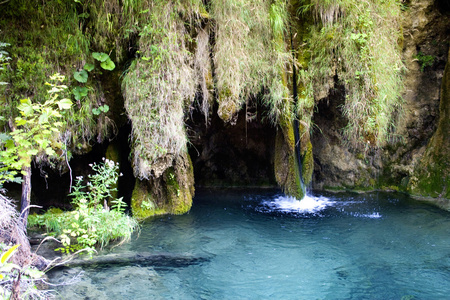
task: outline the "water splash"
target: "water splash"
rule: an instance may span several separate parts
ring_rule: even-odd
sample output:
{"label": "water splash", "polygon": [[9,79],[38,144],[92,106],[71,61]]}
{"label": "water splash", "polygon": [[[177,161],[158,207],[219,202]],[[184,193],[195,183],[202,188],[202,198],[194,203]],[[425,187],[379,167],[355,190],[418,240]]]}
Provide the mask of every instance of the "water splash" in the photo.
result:
{"label": "water splash", "polygon": [[287,213],[304,214],[316,214],[323,210],[327,207],[333,205],[335,202],[323,196],[316,197],[309,195],[305,195],[305,197],[300,201],[294,197],[288,196],[277,196],[273,199],[264,201],[261,203],[265,210],[281,212]]}

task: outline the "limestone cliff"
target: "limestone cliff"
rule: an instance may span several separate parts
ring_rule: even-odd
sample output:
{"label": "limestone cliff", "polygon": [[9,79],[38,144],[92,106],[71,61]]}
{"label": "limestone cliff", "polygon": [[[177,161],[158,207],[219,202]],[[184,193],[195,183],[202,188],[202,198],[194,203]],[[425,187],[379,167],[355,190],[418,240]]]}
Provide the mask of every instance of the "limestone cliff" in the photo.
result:
{"label": "limestone cliff", "polygon": [[[440,131],[435,128],[448,117],[439,113],[439,102],[441,107],[445,101],[443,92],[440,92],[444,70],[447,61],[448,41],[450,24],[449,7],[442,1],[423,0],[406,2],[402,14],[402,22],[403,38],[400,42],[403,49],[403,59],[406,69],[403,79],[404,89],[402,109],[396,112],[395,130],[388,143],[382,148],[373,148],[366,153],[355,150],[342,144],[340,131],[346,124],[347,120],[342,116],[340,108],[344,100],[345,93],[337,83],[325,99],[317,104],[317,111],[313,119],[319,129],[312,136],[315,165],[313,187],[317,189],[332,189],[371,190],[376,189],[414,191],[411,187],[416,180],[418,170],[424,162],[424,156],[429,157],[432,151],[428,147],[437,142],[439,138],[432,138],[433,134],[438,135]],[[439,188],[434,188],[434,193],[424,193],[430,197],[446,197],[445,186],[449,183],[444,174],[448,174],[448,166],[443,165],[438,176],[440,181]],[[443,160],[447,160],[448,155],[443,151],[439,153]]]}

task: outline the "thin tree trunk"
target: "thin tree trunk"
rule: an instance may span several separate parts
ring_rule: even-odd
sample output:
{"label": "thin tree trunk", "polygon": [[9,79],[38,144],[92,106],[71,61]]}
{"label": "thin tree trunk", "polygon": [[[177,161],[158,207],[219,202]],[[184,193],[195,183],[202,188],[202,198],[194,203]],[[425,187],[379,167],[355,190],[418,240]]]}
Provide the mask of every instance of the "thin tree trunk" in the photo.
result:
{"label": "thin tree trunk", "polygon": [[21,220],[24,226],[24,229],[26,232],[28,213],[29,215],[29,209],[31,194],[31,167],[24,167],[23,170],[25,173],[23,176],[22,188],[21,203],[21,215],[20,213]]}

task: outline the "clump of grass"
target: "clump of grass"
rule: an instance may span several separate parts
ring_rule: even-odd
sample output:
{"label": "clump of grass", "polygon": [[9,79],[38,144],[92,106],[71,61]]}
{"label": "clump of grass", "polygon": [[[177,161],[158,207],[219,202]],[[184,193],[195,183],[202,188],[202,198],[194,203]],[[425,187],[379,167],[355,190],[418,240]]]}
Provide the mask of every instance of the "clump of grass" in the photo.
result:
{"label": "clump of grass", "polygon": [[401,50],[398,43],[400,36],[399,24],[400,6],[399,2],[394,0],[384,1],[373,1],[330,0],[324,1],[312,0],[307,3],[307,8],[316,18],[316,23],[312,30],[312,36],[309,42],[309,48],[311,52],[311,60],[307,70],[302,74],[301,79],[307,88],[305,93],[313,97],[318,101],[317,97],[324,86],[328,86],[330,78],[337,75],[339,81],[345,88],[345,103],[342,108],[343,114],[347,117],[348,123],[343,131],[345,139],[350,145],[355,147],[380,146],[389,140],[393,127],[393,114],[401,109],[402,75],[404,68],[400,55]]}

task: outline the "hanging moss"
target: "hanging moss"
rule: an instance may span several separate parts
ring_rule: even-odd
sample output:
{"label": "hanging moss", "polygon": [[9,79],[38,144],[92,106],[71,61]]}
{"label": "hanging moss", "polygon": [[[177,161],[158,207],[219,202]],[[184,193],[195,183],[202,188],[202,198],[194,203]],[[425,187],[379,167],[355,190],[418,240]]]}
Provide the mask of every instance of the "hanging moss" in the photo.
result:
{"label": "hanging moss", "polygon": [[306,94],[313,96],[316,102],[327,95],[323,93],[323,87],[333,87],[328,84],[332,78],[337,75],[339,82],[345,87],[346,93],[345,103],[343,107],[343,114],[347,117],[348,123],[344,131],[344,137],[353,147],[381,146],[388,140],[393,128],[393,114],[401,108],[402,100],[401,95],[403,87],[402,80],[402,72],[404,68],[401,58],[401,49],[398,43],[401,33],[399,24],[400,14],[400,2],[392,0],[382,2],[374,0],[367,1],[337,0],[326,1],[314,0],[302,0],[301,11],[305,14],[311,14],[315,19],[315,24],[311,28],[311,38],[306,42],[311,53],[311,59],[307,72],[302,73],[302,80],[307,88]]}
{"label": "hanging moss", "polygon": [[[123,81],[123,87],[126,112],[132,122],[132,150],[133,154],[132,159],[135,176],[142,179],[150,177],[152,171],[158,178],[164,170],[170,166],[173,158],[186,151],[187,140],[184,125],[184,113],[186,106],[190,106],[194,99],[196,88],[193,54],[188,50],[189,34],[185,26],[185,22],[190,21],[183,18],[183,2],[164,1],[160,2],[153,2],[140,21],[139,56],[131,65]],[[159,171],[154,168],[155,163],[160,165]],[[186,11],[191,14],[197,11]]]}
{"label": "hanging moss", "polygon": [[264,88],[268,88],[265,98],[272,110],[271,118],[276,119],[283,111],[279,104],[283,102],[283,86],[281,76],[290,57],[283,42],[283,38],[287,27],[285,2],[264,0],[256,1],[233,1],[211,0],[210,5],[210,16],[215,20],[215,42],[213,54],[214,60],[216,87],[218,92],[219,116],[226,122],[232,121],[241,107],[248,101],[249,97],[257,95]]}

